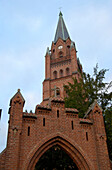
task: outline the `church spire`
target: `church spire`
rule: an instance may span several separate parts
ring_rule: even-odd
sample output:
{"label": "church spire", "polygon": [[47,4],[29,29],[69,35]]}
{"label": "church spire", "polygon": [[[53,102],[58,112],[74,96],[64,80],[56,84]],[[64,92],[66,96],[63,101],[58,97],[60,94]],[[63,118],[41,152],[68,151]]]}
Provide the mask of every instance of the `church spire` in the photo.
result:
{"label": "church spire", "polygon": [[60,38],[65,41],[66,40],[69,38],[70,38],[65,24],[63,19],[63,15],[61,11],[60,10],[58,23],[55,36],[54,41],[55,44],[59,38]]}

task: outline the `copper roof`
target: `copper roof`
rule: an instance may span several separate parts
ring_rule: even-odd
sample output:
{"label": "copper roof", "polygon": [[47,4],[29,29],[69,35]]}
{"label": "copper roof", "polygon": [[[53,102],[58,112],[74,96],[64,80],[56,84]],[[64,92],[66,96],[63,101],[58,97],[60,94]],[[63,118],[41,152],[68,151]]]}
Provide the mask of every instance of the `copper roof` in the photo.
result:
{"label": "copper roof", "polygon": [[64,22],[62,13],[60,11],[58,23],[55,36],[54,41],[55,44],[59,38],[60,38],[65,41],[66,40],[69,38],[70,38],[65,24]]}

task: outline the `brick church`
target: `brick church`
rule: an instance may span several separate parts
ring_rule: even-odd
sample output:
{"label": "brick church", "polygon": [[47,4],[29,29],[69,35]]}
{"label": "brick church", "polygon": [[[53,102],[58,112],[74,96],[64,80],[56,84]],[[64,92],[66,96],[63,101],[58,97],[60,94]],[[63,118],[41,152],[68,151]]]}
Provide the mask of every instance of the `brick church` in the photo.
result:
{"label": "brick church", "polygon": [[35,113],[29,113],[23,111],[25,100],[21,93],[19,89],[16,94],[12,97],[10,101],[9,114],[9,125],[8,130],[7,145],[0,155],[0,170],[34,170],[37,163],[46,152],[51,148],[55,146],[62,148],[72,160],[76,166],[76,169],[83,170],[110,170],[110,162],[107,149],[106,136],[103,117],[102,114],[102,108],[98,104],[96,100],[94,102],[88,109],[83,119],[78,117],[78,110],[73,108],[65,108],[64,98],[66,94],[64,90],[64,85],[68,84],[68,82],[72,83],[73,77],[79,79],[80,75],[82,71],[82,67],[78,58],[75,44],[70,37],[64,21],[62,13],[60,12],[56,31],[54,41],[52,42],[51,49],[47,48],[45,59],[45,78],[43,82],[43,100],[41,104],[37,105],[35,109]]}

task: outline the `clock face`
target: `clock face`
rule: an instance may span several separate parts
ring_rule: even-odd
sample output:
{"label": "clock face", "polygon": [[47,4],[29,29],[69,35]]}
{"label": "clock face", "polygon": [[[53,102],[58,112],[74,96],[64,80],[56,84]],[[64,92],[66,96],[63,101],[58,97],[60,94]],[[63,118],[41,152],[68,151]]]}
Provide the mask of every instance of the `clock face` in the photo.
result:
{"label": "clock face", "polygon": [[59,48],[57,49],[62,49],[64,47],[61,45],[57,47]]}

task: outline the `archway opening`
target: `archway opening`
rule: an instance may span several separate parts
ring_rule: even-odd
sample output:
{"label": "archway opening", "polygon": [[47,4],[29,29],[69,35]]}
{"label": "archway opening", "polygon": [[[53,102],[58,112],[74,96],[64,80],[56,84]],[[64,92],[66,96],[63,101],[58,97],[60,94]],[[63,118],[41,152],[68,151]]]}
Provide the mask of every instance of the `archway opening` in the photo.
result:
{"label": "archway opening", "polygon": [[70,70],[67,66],[66,70],[66,74],[67,76],[70,75]]}
{"label": "archway opening", "polygon": [[63,77],[63,70],[61,68],[60,73],[60,77]]}
{"label": "archway opening", "polygon": [[71,158],[69,156],[59,145],[56,145],[54,146],[49,149],[42,155],[37,163],[36,162],[35,169],[33,170],[78,170],[78,168]]}
{"label": "archway opening", "polygon": [[54,71],[53,74],[54,79],[58,78],[57,77],[57,71]]}
{"label": "archway opening", "polygon": [[58,87],[56,90],[56,96],[59,97],[60,95],[60,89]]}

